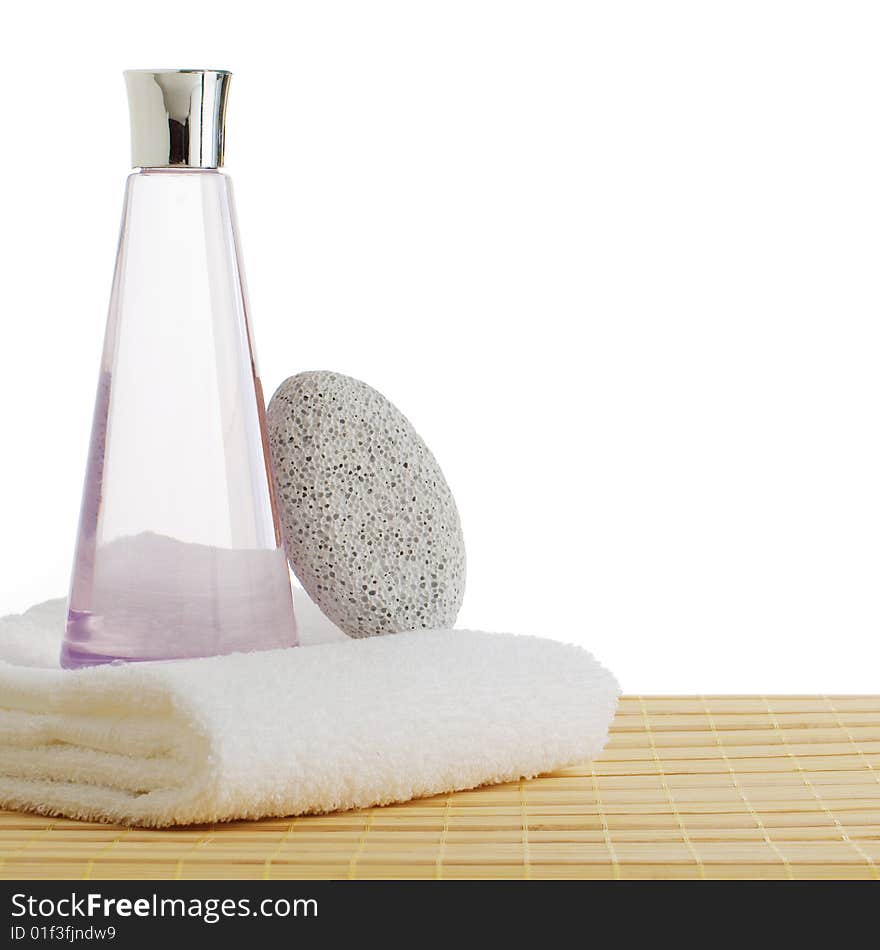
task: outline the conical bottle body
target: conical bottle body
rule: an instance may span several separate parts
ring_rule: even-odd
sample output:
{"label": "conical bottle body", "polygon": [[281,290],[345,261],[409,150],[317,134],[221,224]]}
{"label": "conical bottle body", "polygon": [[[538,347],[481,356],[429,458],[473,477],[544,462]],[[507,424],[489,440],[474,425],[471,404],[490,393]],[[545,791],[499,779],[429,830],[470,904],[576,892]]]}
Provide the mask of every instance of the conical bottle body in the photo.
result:
{"label": "conical bottle body", "polygon": [[292,646],[297,639],[287,564],[279,532],[265,436],[264,401],[254,355],[230,180],[222,172],[204,169],[148,169],[129,176],[95,408],[61,664],[72,667],[116,660],[156,660]]}

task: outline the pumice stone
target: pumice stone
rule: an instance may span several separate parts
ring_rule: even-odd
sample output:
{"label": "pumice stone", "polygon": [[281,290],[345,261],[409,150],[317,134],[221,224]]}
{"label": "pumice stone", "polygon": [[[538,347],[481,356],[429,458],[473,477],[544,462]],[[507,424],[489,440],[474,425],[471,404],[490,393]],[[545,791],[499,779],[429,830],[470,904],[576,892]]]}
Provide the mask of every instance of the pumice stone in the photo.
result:
{"label": "pumice stone", "polygon": [[281,527],[290,564],[306,591],[331,621],[354,638],[419,629],[452,627],[460,608],[465,586],[465,550],[457,507],[437,461],[407,419],[385,397],[361,381],[333,372],[311,371],[291,377],[279,386],[268,407],[268,433]]}

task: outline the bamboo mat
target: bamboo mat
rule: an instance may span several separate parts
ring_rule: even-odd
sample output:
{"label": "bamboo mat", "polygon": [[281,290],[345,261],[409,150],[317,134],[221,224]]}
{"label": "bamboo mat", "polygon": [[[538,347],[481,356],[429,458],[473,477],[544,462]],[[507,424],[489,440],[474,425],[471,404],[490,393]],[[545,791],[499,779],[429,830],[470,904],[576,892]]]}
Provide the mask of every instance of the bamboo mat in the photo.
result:
{"label": "bamboo mat", "polygon": [[0,878],[52,878],[622,878],[880,878],[880,696],[742,697],[625,697],[621,702],[607,749],[597,761],[532,780],[440,796],[401,805],[313,817],[151,831],[0,812]]}

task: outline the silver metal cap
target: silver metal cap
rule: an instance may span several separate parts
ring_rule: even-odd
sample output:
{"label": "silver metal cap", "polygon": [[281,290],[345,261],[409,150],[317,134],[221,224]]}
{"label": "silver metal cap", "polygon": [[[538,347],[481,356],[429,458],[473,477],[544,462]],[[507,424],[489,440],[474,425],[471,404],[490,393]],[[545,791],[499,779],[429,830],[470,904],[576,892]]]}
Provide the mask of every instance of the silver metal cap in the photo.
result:
{"label": "silver metal cap", "polygon": [[228,71],[186,69],[182,70],[131,70],[124,73],[128,94],[131,123],[131,166],[144,168],[185,166],[204,168],[217,168],[223,165],[225,109],[231,75]]}

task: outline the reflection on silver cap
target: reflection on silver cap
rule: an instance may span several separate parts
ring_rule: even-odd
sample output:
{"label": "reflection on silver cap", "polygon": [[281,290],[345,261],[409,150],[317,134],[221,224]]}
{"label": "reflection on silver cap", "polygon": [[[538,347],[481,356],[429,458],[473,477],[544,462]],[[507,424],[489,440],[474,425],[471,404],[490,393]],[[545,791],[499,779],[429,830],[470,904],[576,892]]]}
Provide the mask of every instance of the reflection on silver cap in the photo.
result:
{"label": "reflection on silver cap", "polygon": [[221,70],[133,70],[124,72],[128,93],[131,122],[132,167],[166,167],[181,166],[216,168],[223,165],[225,109],[231,73]]}

